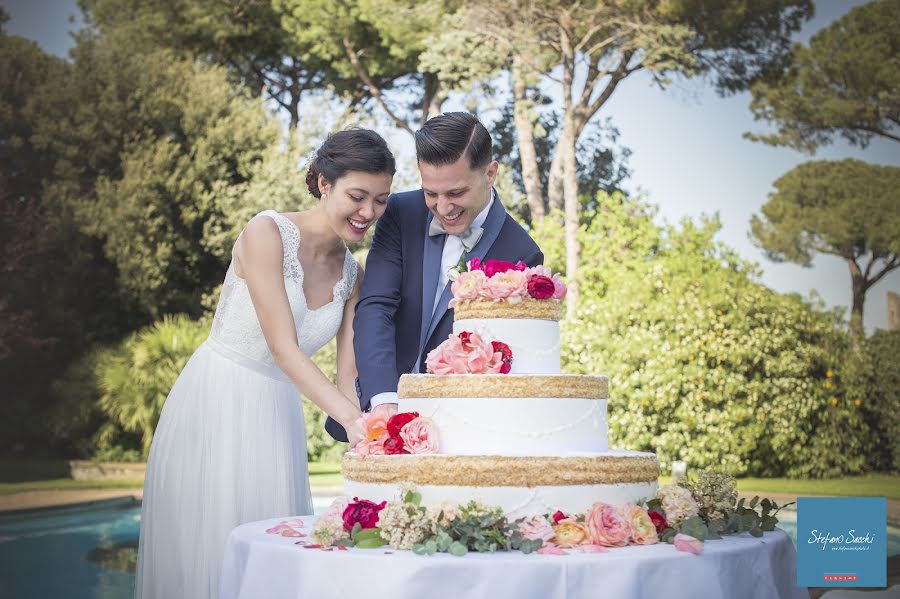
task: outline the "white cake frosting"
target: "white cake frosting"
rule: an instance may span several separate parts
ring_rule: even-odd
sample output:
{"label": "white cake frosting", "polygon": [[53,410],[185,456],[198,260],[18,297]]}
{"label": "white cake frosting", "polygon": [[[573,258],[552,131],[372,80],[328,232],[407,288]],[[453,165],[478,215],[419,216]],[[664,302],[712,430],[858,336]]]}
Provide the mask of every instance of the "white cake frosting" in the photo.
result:
{"label": "white cake frosting", "polygon": [[558,321],[537,319],[491,318],[473,318],[454,321],[453,333],[458,335],[462,331],[476,332],[492,340],[498,340],[507,344],[512,352],[513,357],[510,374],[560,374],[560,330]]}
{"label": "white cake frosting", "polygon": [[402,398],[397,409],[402,412],[415,412],[434,420],[440,435],[440,453],[456,455],[567,455],[571,453],[602,452],[607,449],[607,402],[603,399],[585,399],[538,397],[516,398]]}

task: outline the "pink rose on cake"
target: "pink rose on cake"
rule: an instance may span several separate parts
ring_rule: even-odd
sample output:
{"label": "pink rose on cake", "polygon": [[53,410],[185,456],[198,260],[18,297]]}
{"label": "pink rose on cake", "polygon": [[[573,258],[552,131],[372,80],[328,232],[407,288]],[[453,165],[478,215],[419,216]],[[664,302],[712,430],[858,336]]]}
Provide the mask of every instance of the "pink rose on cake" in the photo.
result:
{"label": "pink rose on cake", "polygon": [[385,453],[384,446],[389,437],[387,426],[388,421],[393,414],[395,410],[386,404],[382,404],[373,409],[371,412],[363,413],[361,417],[366,430],[366,438],[357,443],[352,449],[353,452],[362,456],[373,455],[380,455]]}
{"label": "pink rose on cake", "polygon": [[497,301],[505,300],[511,303],[518,303],[527,295],[527,280],[524,271],[520,270],[508,270],[490,277],[483,286],[481,292],[481,296],[485,299]]}
{"label": "pink rose on cake", "polygon": [[559,274],[554,274],[552,278],[554,285],[554,292],[551,299],[560,300],[564,299],[567,293],[567,287],[561,278]]}
{"label": "pink rose on cake", "polygon": [[630,503],[626,503],[619,508],[621,514],[631,527],[632,533],[631,539],[633,544],[644,545],[655,544],[659,542],[656,526],[646,510],[635,504]]}
{"label": "pink rose on cake", "polygon": [[588,512],[585,519],[587,527],[590,532],[591,541],[595,544],[610,547],[626,546],[632,535],[632,530],[630,524],[615,507],[604,503],[595,503]]}
{"label": "pink rose on cake", "polygon": [[403,441],[405,449],[412,454],[430,454],[437,453],[439,445],[439,437],[436,426],[429,418],[420,417],[413,420],[403,427],[400,433],[400,437]]}
{"label": "pink rose on cake", "polygon": [[453,298],[450,302],[448,307],[452,308],[459,303],[465,301],[474,301],[481,297],[483,288],[488,280],[483,271],[479,270],[472,271],[460,273],[458,277],[451,285],[451,290],[453,294]]}
{"label": "pink rose on cake", "polygon": [[[504,366],[504,354],[500,351],[495,350],[493,345],[478,334],[463,331],[458,335],[449,335],[447,340],[430,352],[426,358],[426,365],[428,373],[441,375],[456,374],[478,374],[501,373]],[[510,351],[509,360],[513,359]]]}

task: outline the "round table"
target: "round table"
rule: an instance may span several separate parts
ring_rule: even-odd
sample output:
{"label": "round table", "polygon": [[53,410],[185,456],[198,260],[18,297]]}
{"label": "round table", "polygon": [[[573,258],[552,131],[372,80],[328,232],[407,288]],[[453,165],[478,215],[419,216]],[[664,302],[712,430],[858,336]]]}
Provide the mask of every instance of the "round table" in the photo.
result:
{"label": "round table", "polygon": [[[426,599],[484,597],[495,599],[545,598],[549,599],[648,598],[698,599],[711,598],[809,599],[806,589],[796,587],[796,554],[791,539],[780,529],[756,539],[747,533],[707,542],[700,556],[682,552],[667,544],[615,548],[600,554],[574,553],[563,556],[500,552],[492,554],[470,553],[461,558],[442,553],[427,557],[386,547],[375,549],[322,550],[303,546],[315,543],[310,536],[294,538],[265,533],[286,518],[245,524],[233,530],[227,542],[220,586],[220,599],[314,599],[341,598]],[[299,533],[308,535],[316,516],[303,517]]]}

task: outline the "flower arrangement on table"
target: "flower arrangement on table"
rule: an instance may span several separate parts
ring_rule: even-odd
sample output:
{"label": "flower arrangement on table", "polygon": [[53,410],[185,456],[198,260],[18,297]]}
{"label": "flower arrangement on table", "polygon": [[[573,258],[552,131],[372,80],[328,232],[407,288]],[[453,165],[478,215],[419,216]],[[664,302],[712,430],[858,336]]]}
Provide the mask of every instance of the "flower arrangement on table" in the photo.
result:
{"label": "flower arrangement on table", "polygon": [[566,296],[567,288],[559,274],[554,274],[548,267],[541,265],[529,267],[521,261],[514,263],[498,260],[489,260],[483,263],[477,257],[467,263],[463,260],[454,268],[448,272],[448,277],[452,282],[451,289],[453,296],[448,306],[452,308],[459,304],[478,300],[499,302],[503,301],[513,304],[518,303],[526,299],[560,301]]}
{"label": "flower arrangement on table", "polygon": [[395,413],[388,405],[383,404],[375,407],[371,412],[363,413],[361,417],[367,436],[348,450],[360,456],[377,455],[420,454],[430,454],[437,453],[439,445],[439,437],[437,428],[431,419],[420,416],[418,412],[407,412]]}
{"label": "flower arrangement on table", "polygon": [[[421,495],[412,487],[402,490],[402,499],[377,503],[363,499],[337,498],[311,529],[315,544],[300,541],[296,544],[312,548],[375,548],[385,546],[422,555],[444,552],[459,556],[470,552],[520,551],[527,553],[562,555],[573,553],[602,553],[616,547],[670,543],[679,551],[700,555],[707,540],[718,539],[723,535],[747,532],[756,537],[775,528],[780,507],[770,500],[755,498],[745,507],[743,498],[738,502],[734,477],[701,471],[698,476],[683,485],[663,486],[652,500],[636,504],[628,503],[616,506],[600,502],[593,504],[586,513],[568,514],[559,511],[510,521],[498,507],[485,506],[475,501],[462,505],[445,502],[425,507],[421,505]],[[305,536],[285,522],[266,531],[284,536]]]}

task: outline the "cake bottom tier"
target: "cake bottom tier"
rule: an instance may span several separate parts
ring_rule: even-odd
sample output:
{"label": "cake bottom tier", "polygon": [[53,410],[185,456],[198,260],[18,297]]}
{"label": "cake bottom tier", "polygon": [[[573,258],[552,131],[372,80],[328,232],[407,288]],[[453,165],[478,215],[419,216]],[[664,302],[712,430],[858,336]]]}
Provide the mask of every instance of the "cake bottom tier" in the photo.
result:
{"label": "cake bottom tier", "polygon": [[413,485],[421,495],[424,506],[446,501],[459,505],[474,499],[488,506],[499,506],[511,518],[562,511],[566,513],[586,512],[597,501],[616,505],[656,496],[659,467],[655,454],[623,451],[610,452],[559,457],[547,456],[529,456],[399,455],[362,457],[347,454],[342,463],[345,495],[377,501],[399,499],[403,486]]}

